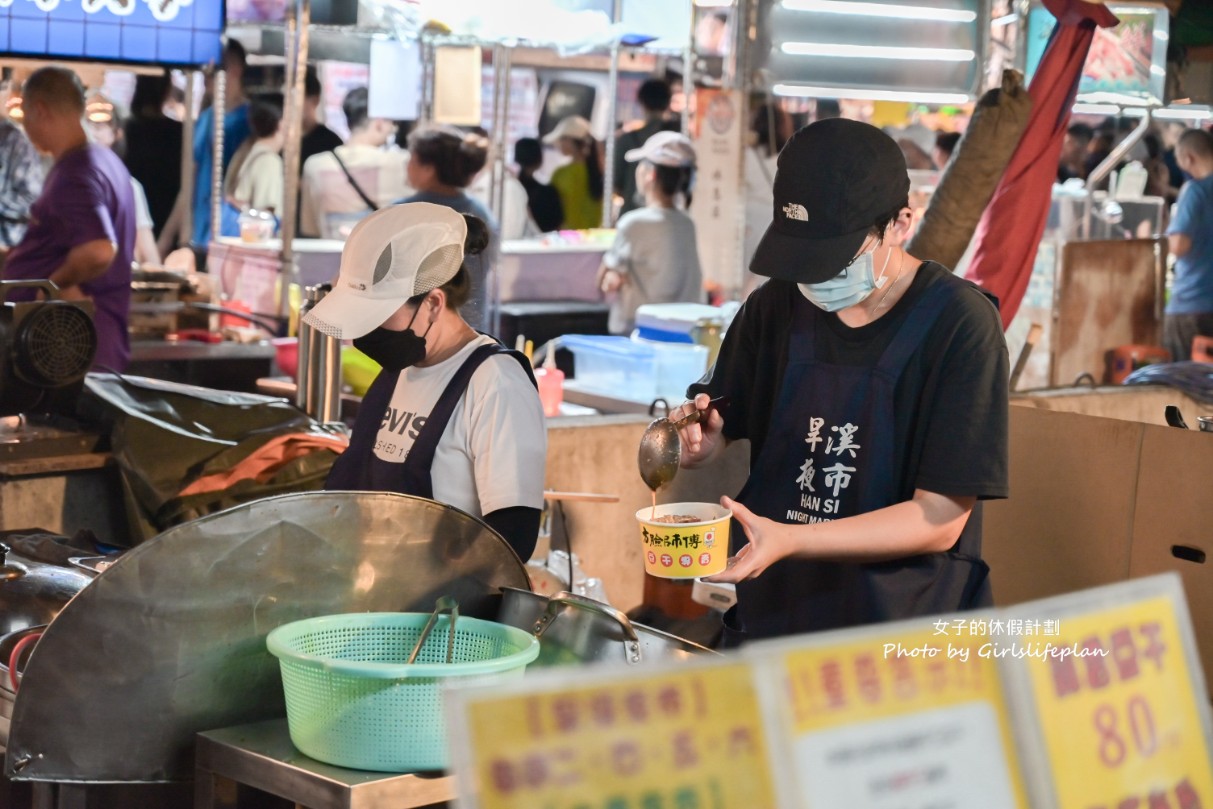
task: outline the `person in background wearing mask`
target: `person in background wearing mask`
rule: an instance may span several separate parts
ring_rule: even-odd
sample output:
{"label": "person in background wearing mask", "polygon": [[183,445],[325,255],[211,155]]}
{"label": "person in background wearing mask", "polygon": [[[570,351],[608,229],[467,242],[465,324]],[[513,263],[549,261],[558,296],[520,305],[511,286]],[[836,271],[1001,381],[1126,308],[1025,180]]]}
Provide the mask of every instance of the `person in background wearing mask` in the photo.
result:
{"label": "person in background wearing mask", "polygon": [[351,135],[346,144],[309,158],[303,168],[301,212],[301,235],[331,239],[345,239],[356,223],[371,213],[387,206],[411,190],[406,179],[407,153],[386,150],[385,146],[394,138],[395,124],[388,119],[369,117],[369,95],[366,87],[350,90],[343,102],[343,109]]}
{"label": "person in background wearing mask", "polygon": [[515,144],[514,159],[518,167],[518,178],[527,195],[528,207],[531,217],[540,231],[544,233],[558,230],[563,219],[563,214],[558,192],[549,185],[543,183],[535,177],[535,173],[543,164],[543,147],[539,140],[534,138],[520,138]]}
{"label": "person in background wearing mask", "polygon": [[305,76],[305,95],[302,119],[302,134],[300,150],[300,171],[301,175],[307,160],[316,155],[331,151],[344,144],[339,136],[319,120],[319,111],[322,101],[322,88],[314,66],[308,66]]}
{"label": "person in background wearing mask", "polygon": [[333,290],[305,315],[305,321],[325,334],[347,340],[383,367],[363,399],[348,449],[333,466],[325,487],[330,490],[389,491],[435,499],[480,518],[502,535],[525,562],[535,549],[543,502],[546,433],[541,402],[527,358],[478,333],[457,313],[470,292],[470,276],[463,259],[486,249],[490,232],[483,221],[434,203],[408,203],[377,212],[356,225],[343,250],[340,273]]}
{"label": "person in background wearing mask", "polygon": [[[990,605],[987,568],[980,558],[980,500],[1007,497],[1008,355],[996,306],[984,292],[940,265],[908,255],[904,248],[911,225],[906,162],[895,140],[868,124],[837,118],[801,128],[780,154],[774,188],[773,220],[751,264],[751,271],[771,278],[748,298],[727,333],[717,363],[701,383],[691,386],[694,401],[673,409],[672,421],[700,409],[702,420],[681,430],[684,469],[709,464],[730,440],[751,440],[750,478],[736,499],[722,498],[740,525],[730,566],[717,580],[738,583],[738,606],[725,617],[725,643],[897,620]],[[724,395],[732,401],[724,415],[708,409],[709,398]]]}
{"label": "person in background wearing mask", "polygon": [[1190,360],[1193,341],[1196,336],[1213,337],[1213,134],[1201,129],[1190,129],[1181,136],[1176,148],[1176,156],[1179,167],[1192,178],[1181,189],[1174,216],[1167,229],[1168,247],[1175,259],[1174,276],[1164,318],[1164,346],[1171,354],[1174,361]]}
{"label": "person in background wearing mask", "polygon": [[550,184],[559,192],[564,218],[562,229],[588,229],[601,227],[604,190],[604,178],[596,141],[593,135],[589,121],[579,116],[570,116],[560,121],[554,130],[543,138],[544,143],[557,145],[560,152],[571,161],[553,171]]}
{"label": "person in background wearing mask", "polygon": [[624,159],[635,164],[636,186],[644,196],[645,207],[625,214],[618,220],[614,242],[604,256],[599,275],[599,286],[604,293],[612,295],[609,328],[613,334],[629,335],[634,328],[635,314],[639,306],[653,303],[704,302],[703,282],[697,250],[695,225],[685,210],[695,164],[695,153],[690,140],[677,132],[659,132],[648,139],[642,147],[628,151]]}
{"label": "person in background wearing mask", "polygon": [[680,129],[680,123],[669,118],[671,95],[670,85],[662,79],[650,78],[642,83],[637,93],[637,100],[644,113],[644,119],[639,125],[619,134],[616,141],[614,184],[615,190],[622,198],[621,216],[646,204],[636,185],[636,173],[623,157],[627,152],[641,148],[652,136],[661,131],[676,131]]}
{"label": "person in background wearing mask", "polygon": [[[98,93],[91,96],[86,105],[86,119],[89,135],[92,141],[121,155],[126,152],[121,123],[114,104],[102,95]],[[132,175],[130,180],[135,201],[136,223],[136,236],[133,258],[135,265],[159,266],[162,262],[153,231],[154,224],[143,185]]]}
{"label": "person in background wearing mask", "polygon": [[0,268],[9,250],[19,244],[25,233],[31,207],[41,192],[44,178],[44,168],[36,149],[22,130],[8,119],[8,103],[11,97],[13,82],[11,78],[5,78],[0,83]]}
{"label": "person in background wearing mask", "polygon": [[[44,67],[33,73],[25,84],[22,106],[24,126],[33,145],[54,159],[41,194],[31,209],[30,225],[21,243],[12,251],[2,273],[5,280],[50,280],[58,286],[64,299],[92,299],[98,344],[93,367],[122,372],[130,359],[128,323],[131,294],[131,269],[136,227],[134,195],[130,176],[121,160],[108,148],[90,143],[82,121],[85,113],[85,93],[77,75],[61,67]],[[8,300],[30,300],[36,295],[32,288],[10,291]]]}

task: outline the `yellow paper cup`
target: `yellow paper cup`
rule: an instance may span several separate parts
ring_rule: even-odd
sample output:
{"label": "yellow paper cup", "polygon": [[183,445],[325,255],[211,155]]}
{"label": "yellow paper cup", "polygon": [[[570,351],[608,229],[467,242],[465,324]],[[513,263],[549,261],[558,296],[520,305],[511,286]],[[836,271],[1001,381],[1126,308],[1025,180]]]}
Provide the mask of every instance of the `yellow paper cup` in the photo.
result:
{"label": "yellow paper cup", "polygon": [[[676,503],[657,506],[655,510],[647,505],[635,513],[640,524],[646,572],[657,577],[676,579],[687,579],[715,575],[726,570],[729,553],[729,537],[731,513],[721,505],[708,503]],[[692,523],[664,523],[653,520],[670,515],[693,516],[699,519]]]}

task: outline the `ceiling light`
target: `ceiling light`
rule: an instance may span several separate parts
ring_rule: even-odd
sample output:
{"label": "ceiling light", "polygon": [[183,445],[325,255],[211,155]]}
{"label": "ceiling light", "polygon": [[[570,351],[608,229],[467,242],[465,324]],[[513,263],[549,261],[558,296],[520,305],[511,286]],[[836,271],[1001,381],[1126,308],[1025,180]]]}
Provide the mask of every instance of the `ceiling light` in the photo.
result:
{"label": "ceiling light", "polygon": [[1153,115],[1154,119],[1171,120],[1192,120],[1196,121],[1208,118],[1213,118],[1213,111],[1208,108],[1195,108],[1189,109],[1166,108],[1156,110]]}
{"label": "ceiling light", "polygon": [[788,10],[906,19],[929,20],[933,21],[971,23],[976,19],[976,12],[957,9],[943,9],[924,6],[905,6],[872,2],[852,2],[848,0],[782,0],[782,6]]}
{"label": "ceiling light", "polygon": [[1072,112],[1076,114],[1099,115],[1117,115],[1121,109],[1115,105],[1087,104],[1081,103],[1075,104],[1072,108]]}
{"label": "ceiling light", "polygon": [[957,49],[874,46],[799,42],[783,42],[780,47],[781,51],[789,55],[807,56],[910,60],[960,62],[974,61],[976,54],[973,50]]}
{"label": "ceiling light", "polygon": [[968,95],[960,93],[854,89],[788,84],[777,84],[772,88],[775,95],[787,97],[799,97],[891,101],[941,105],[967,103],[971,100]]}

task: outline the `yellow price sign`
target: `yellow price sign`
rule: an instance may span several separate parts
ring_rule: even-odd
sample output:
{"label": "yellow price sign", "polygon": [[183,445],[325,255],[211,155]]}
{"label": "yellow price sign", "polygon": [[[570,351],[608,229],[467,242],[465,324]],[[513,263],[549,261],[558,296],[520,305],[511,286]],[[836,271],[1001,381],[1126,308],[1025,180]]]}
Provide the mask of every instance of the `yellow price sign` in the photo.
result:
{"label": "yellow price sign", "polygon": [[1202,722],[1202,695],[1197,695],[1174,598],[1161,596],[1057,620],[1059,631],[1046,650],[1020,659],[1028,672],[1059,809],[1195,809],[1213,807],[1213,777],[1209,747]]}
{"label": "yellow price sign", "polygon": [[930,627],[878,633],[861,631],[852,638],[790,648],[781,655],[788,706],[779,716],[791,740],[787,768],[793,775],[789,789],[799,806],[813,809],[846,806],[884,807],[931,806],[982,806],[988,809],[1023,809],[1027,804],[1003,683],[986,620],[940,620]]}
{"label": "yellow price sign", "polygon": [[749,667],[741,662],[709,666],[685,664],[681,669],[654,674],[578,672],[578,686],[568,686],[567,679],[555,687],[526,684],[516,693],[461,695],[466,763],[472,777],[460,805],[492,809],[771,809],[777,807],[758,701]]}

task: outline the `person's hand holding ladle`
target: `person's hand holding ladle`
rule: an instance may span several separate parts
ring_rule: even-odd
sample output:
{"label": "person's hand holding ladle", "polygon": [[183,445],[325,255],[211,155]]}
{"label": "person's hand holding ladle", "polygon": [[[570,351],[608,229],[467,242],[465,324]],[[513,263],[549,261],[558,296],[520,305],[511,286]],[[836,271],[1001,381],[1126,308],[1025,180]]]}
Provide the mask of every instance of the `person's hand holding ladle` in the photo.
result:
{"label": "person's hand holding ladle", "polygon": [[720,410],[728,404],[724,397],[713,400],[706,394],[700,394],[693,400],[673,409],[666,418],[656,420],[649,425],[641,439],[638,461],[642,480],[654,491],[673,480],[679,468],[695,468],[712,459],[725,442],[722,436],[723,422]]}

